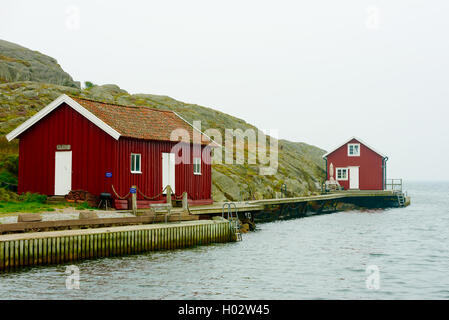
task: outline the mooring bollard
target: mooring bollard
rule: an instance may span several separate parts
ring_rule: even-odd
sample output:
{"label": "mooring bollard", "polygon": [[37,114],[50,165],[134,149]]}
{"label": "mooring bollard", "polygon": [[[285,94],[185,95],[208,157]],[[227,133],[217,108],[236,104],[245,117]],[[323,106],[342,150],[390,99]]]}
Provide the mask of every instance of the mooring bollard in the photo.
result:
{"label": "mooring bollard", "polygon": [[187,212],[188,210],[188,197],[187,192],[184,192],[182,198],[182,206],[183,212]]}
{"label": "mooring bollard", "polygon": [[167,186],[166,195],[166,200],[167,204],[172,205],[172,190],[170,185]]}

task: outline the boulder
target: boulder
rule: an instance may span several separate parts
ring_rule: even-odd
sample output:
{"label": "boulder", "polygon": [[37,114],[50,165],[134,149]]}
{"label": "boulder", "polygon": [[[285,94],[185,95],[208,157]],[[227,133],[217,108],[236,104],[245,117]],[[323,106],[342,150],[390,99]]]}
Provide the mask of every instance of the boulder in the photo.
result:
{"label": "boulder", "polygon": [[79,219],[94,219],[98,218],[98,216],[96,212],[90,211],[81,211],[79,214]]}
{"label": "boulder", "polygon": [[18,215],[18,222],[37,222],[42,221],[41,215],[38,213],[22,213]]}

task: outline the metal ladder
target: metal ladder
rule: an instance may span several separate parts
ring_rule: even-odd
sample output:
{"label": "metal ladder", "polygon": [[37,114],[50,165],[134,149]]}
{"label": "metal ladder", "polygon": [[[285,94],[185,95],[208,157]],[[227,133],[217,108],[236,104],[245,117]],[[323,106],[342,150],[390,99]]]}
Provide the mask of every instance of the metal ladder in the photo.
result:
{"label": "metal ladder", "polygon": [[398,205],[400,207],[404,207],[405,205],[405,197],[403,192],[401,191],[395,191],[396,197],[397,195]]}
{"label": "metal ladder", "polygon": [[[236,236],[236,240],[238,241],[242,241],[242,237],[240,231],[239,219],[238,217],[236,204],[233,202],[227,202],[223,204],[222,209],[222,218],[224,218],[225,212],[226,207],[227,209],[227,219],[230,223],[232,228],[233,228]],[[232,208],[233,206],[234,210],[233,212]]]}

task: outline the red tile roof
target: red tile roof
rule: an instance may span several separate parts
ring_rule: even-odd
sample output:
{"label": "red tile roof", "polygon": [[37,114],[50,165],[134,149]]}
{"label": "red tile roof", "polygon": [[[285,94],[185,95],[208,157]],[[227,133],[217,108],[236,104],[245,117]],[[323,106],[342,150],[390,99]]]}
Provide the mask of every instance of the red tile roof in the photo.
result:
{"label": "red tile roof", "polygon": [[[170,136],[173,131],[177,129],[185,129],[189,134],[191,139],[193,139],[193,128],[176,114],[171,111],[158,109],[142,106],[127,106],[111,104],[102,102],[74,97],[70,97],[108,125],[125,137],[149,140],[154,140],[171,141]],[[208,144],[209,140],[206,136],[202,135],[202,144]]]}

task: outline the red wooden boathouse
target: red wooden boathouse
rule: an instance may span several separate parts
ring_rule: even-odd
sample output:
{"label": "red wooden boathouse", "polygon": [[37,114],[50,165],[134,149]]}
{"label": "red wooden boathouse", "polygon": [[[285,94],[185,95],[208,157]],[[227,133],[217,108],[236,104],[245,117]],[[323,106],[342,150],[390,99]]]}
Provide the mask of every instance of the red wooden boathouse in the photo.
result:
{"label": "red wooden boathouse", "polygon": [[339,185],[345,189],[374,190],[384,190],[386,186],[386,162],[389,158],[368,145],[358,138],[352,136],[352,138],[323,156],[326,161],[326,175],[328,181],[336,181]]}
{"label": "red wooden boathouse", "polygon": [[171,135],[174,130],[184,130],[192,136],[193,127],[174,112],[146,107],[116,105],[62,95],[7,135],[8,141],[19,137],[19,170],[18,193],[30,192],[51,195],[65,195],[71,190],[84,190],[96,195],[104,192],[111,193],[115,201],[116,207],[126,206],[126,201],[117,199],[127,195],[132,185],[137,186],[139,203],[142,207],[152,202],[164,202],[164,195],[148,200],[162,192],[166,185],[170,184],[176,196],[181,196],[183,192],[187,192],[190,203],[205,204],[212,203],[211,194],[211,142],[203,133],[198,144],[188,143],[175,154],[172,149],[179,142],[171,140]]}

